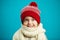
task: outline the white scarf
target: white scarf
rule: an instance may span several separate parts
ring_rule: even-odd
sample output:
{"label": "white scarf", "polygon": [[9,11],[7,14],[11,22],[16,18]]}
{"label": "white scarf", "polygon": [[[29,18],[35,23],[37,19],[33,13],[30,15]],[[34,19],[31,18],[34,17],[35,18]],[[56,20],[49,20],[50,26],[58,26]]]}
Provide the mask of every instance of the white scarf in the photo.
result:
{"label": "white scarf", "polygon": [[[39,37],[40,33],[45,32],[45,29],[43,29],[43,25],[40,23],[38,27],[34,28],[31,28],[22,26],[22,32],[25,36],[29,37],[33,37],[38,35],[38,38],[36,39],[40,40],[40,35]],[[23,35],[20,35],[21,39],[21,40],[25,40]]]}
{"label": "white scarf", "polygon": [[22,32],[25,36],[29,37],[33,37],[37,35],[38,33],[38,27],[34,28],[24,27],[22,28]]}

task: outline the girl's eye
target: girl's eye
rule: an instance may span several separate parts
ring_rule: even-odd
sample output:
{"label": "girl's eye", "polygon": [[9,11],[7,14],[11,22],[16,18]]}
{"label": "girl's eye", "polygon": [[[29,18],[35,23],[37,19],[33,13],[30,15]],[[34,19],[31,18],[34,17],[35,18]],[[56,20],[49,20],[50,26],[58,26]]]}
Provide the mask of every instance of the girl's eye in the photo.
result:
{"label": "girl's eye", "polygon": [[23,20],[26,21],[28,21],[28,19]]}
{"label": "girl's eye", "polygon": [[33,22],[35,19],[32,19]]}

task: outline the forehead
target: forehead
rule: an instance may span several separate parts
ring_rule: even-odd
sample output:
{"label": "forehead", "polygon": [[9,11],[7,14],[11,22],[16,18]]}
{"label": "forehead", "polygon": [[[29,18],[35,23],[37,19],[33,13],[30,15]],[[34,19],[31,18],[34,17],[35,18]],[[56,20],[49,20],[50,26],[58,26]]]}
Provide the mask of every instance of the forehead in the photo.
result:
{"label": "forehead", "polygon": [[25,19],[34,19],[34,18],[30,16],[26,16]]}

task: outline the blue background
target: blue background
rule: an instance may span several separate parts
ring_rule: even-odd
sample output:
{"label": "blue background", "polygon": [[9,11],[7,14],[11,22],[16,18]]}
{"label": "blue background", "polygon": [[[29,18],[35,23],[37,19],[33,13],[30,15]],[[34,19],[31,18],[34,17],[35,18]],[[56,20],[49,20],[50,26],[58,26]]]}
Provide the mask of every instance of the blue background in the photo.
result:
{"label": "blue background", "polygon": [[20,13],[22,8],[26,6],[27,4],[28,6],[30,2],[31,3],[33,1],[37,3],[38,5],[39,10],[41,10],[41,15],[40,13],[41,19],[42,24],[43,23],[45,30],[46,28],[46,33],[48,40],[59,40],[60,38],[60,30],[59,32],[60,28],[60,15],[59,17],[60,13],[59,10],[60,12],[60,6],[59,2],[60,2],[59,0],[0,0],[0,40],[12,40],[12,37],[15,32],[19,29],[21,25],[21,21],[20,17],[21,13]]}

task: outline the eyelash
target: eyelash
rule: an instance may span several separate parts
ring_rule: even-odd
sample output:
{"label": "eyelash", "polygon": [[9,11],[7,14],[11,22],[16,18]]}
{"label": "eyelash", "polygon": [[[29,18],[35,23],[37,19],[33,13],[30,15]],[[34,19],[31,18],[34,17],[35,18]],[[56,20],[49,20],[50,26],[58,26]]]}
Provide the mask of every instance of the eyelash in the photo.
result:
{"label": "eyelash", "polygon": [[31,20],[34,21],[34,19]]}

